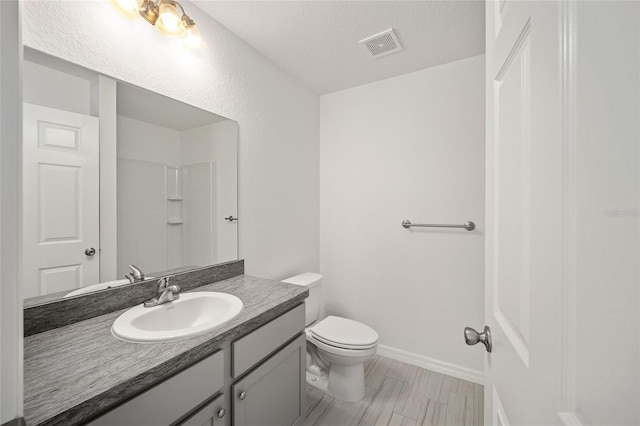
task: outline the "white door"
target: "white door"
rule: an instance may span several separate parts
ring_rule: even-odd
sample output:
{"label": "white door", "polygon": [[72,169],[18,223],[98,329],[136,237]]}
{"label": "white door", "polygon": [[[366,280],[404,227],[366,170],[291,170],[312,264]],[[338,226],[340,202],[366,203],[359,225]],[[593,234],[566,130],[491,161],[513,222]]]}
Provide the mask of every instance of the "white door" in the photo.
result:
{"label": "white door", "polygon": [[493,349],[486,357],[485,424],[505,425],[591,424],[595,425],[640,424],[640,249],[639,203],[640,185],[640,7],[638,2],[487,1],[487,130],[486,323],[492,329]]}
{"label": "white door", "polygon": [[23,226],[22,274],[24,297],[31,297],[75,288],[99,282],[99,122],[98,118],[25,103],[23,115]]}

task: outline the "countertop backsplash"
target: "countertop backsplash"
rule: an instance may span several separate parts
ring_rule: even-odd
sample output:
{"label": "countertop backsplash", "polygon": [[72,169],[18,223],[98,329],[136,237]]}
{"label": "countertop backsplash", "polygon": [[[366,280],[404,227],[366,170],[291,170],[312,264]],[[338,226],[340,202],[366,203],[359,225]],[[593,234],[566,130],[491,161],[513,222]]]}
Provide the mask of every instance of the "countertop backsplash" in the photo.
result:
{"label": "countertop backsplash", "polygon": [[[24,310],[24,336],[26,337],[127,308],[137,305],[153,297],[157,287],[157,279],[81,295],[65,299],[37,303],[37,299],[30,299]],[[174,274],[171,283],[179,285],[182,291],[188,291],[203,285],[209,284],[244,274],[244,259],[229,262],[180,273]]]}

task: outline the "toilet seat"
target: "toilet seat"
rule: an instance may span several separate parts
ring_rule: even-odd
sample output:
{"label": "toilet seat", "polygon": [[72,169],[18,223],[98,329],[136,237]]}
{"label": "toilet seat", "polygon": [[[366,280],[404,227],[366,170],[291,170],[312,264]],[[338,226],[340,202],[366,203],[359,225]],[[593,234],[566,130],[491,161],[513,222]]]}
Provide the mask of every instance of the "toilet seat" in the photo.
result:
{"label": "toilet seat", "polygon": [[377,332],[365,324],[350,319],[334,316],[329,316],[308,329],[313,340],[323,343],[332,347],[350,350],[364,350],[373,348],[377,346],[378,336]]}
{"label": "toilet seat", "polygon": [[335,342],[327,339],[322,338],[316,335],[311,332],[311,337],[314,342],[320,342],[333,347],[342,349],[358,351],[356,350],[363,350],[373,348],[377,346],[377,342],[372,344],[366,345],[352,345]]}
{"label": "toilet seat", "polygon": [[318,348],[326,352],[326,353],[341,356],[347,358],[359,358],[373,356],[377,351],[377,344],[375,344],[371,347],[358,349],[353,349],[335,346],[325,343],[320,340],[316,339],[309,331],[307,334],[307,340]]}

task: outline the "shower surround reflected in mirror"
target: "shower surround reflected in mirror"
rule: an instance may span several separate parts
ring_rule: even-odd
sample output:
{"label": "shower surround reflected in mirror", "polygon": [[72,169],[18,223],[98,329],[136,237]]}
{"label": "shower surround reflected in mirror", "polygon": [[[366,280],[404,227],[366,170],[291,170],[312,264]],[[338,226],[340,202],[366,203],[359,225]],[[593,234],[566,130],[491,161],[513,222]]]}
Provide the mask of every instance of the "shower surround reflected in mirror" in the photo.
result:
{"label": "shower surround reflected in mirror", "polygon": [[149,279],[237,259],[237,223],[223,218],[237,215],[237,123],[220,116],[29,49],[25,49],[24,75],[23,200],[23,292],[27,305],[42,303],[72,295],[129,284],[125,277],[133,264]]}

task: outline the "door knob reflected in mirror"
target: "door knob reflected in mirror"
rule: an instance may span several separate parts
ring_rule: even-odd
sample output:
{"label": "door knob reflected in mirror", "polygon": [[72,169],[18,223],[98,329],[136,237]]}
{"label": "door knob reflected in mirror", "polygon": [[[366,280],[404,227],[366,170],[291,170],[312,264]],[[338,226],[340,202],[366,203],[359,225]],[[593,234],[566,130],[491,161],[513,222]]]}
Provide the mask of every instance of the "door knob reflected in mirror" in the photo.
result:
{"label": "door knob reflected in mirror", "polygon": [[92,248],[86,248],[84,252],[86,256],[94,256],[96,252],[95,248],[91,247]]}
{"label": "door knob reflected in mirror", "polygon": [[465,341],[467,345],[474,345],[478,343],[482,343],[485,347],[487,352],[492,352],[492,341],[490,329],[487,325],[486,327],[485,325],[483,333],[479,333],[474,329],[470,327],[465,327],[464,331]]}

